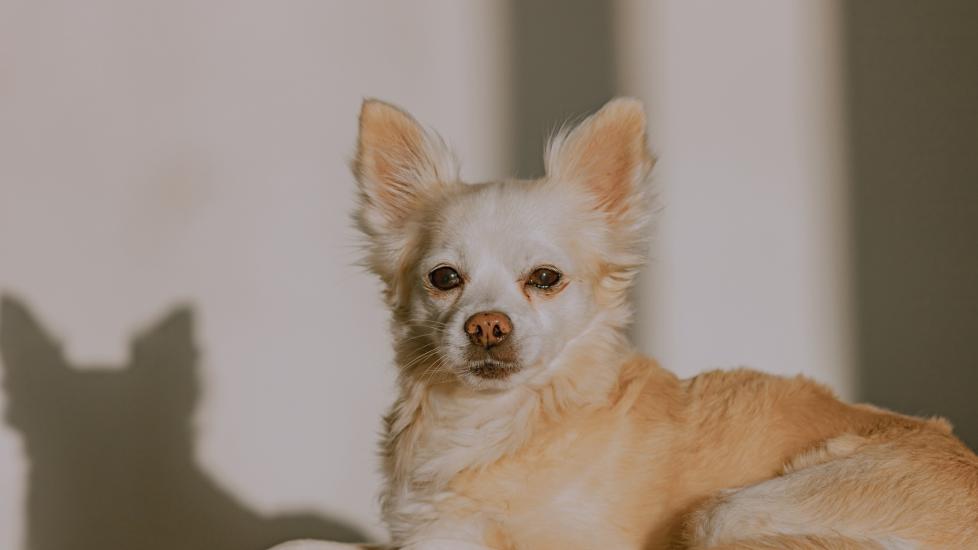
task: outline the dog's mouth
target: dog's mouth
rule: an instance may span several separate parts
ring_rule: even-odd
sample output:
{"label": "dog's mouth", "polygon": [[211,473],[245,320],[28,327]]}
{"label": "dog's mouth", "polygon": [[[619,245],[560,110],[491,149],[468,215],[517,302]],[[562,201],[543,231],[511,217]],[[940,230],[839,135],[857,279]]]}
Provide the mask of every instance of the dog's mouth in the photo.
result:
{"label": "dog's mouth", "polygon": [[468,368],[469,373],[484,379],[491,380],[501,380],[507,378],[521,369],[521,366],[515,362],[507,362],[491,359],[487,359],[471,363]]}

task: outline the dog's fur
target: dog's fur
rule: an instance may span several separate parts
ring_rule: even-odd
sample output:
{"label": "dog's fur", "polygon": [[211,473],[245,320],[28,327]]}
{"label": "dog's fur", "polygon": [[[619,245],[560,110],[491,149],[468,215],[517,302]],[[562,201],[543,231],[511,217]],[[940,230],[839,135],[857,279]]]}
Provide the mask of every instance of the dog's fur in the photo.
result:
{"label": "dog's fur", "polygon": [[[746,370],[710,372],[684,381],[632,350],[624,334],[631,315],[626,294],[643,259],[650,214],[647,180],[654,161],[646,148],[644,109],[636,100],[618,99],[549,143],[544,179],[464,184],[448,147],[406,113],[380,101],[363,103],[354,169],[361,196],[356,218],[367,239],[367,264],[384,282],[399,370],[400,395],[387,417],[383,456],[387,481],[382,510],[395,546],[415,548],[571,549],[576,548],[978,548],[978,458],[952,435],[947,421],[904,416],[869,406],[842,404],[829,390],[803,377],[781,378]],[[482,311],[503,312],[513,323],[501,351],[470,344],[464,325],[469,316]],[[434,288],[428,274],[441,265],[458,271],[463,283],[450,291]],[[542,265],[563,274],[559,284],[544,290],[527,283],[528,275]]]}

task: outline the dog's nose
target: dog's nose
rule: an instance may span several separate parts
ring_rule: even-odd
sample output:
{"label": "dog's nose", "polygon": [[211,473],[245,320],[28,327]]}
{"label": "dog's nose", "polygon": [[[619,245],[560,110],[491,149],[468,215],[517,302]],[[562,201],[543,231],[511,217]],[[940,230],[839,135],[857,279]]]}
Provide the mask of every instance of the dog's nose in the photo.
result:
{"label": "dog's nose", "polygon": [[472,343],[488,349],[502,342],[512,331],[512,323],[508,316],[500,312],[481,312],[473,315],[466,321],[464,327],[467,334]]}

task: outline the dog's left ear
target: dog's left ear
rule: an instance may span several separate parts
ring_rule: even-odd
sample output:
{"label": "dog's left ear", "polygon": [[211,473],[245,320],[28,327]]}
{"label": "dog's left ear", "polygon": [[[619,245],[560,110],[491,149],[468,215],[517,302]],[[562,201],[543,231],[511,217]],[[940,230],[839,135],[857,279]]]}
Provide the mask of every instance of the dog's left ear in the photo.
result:
{"label": "dog's left ear", "polygon": [[594,201],[594,206],[605,213],[612,222],[628,222],[630,218],[646,216],[645,183],[655,162],[648,150],[646,136],[646,117],[641,102],[630,98],[618,98],[610,101],[599,110],[568,132],[560,132],[548,145],[545,162],[548,179],[566,184],[576,184],[584,187]]}

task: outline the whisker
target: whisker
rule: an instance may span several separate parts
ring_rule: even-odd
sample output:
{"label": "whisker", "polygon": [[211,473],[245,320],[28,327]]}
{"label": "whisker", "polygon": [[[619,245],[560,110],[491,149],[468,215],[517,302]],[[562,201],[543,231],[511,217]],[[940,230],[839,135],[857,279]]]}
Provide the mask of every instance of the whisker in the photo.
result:
{"label": "whisker", "polygon": [[409,347],[408,349],[398,348],[398,354],[400,360],[402,356],[415,356],[418,354],[430,351],[438,347],[434,342],[428,342]]}
{"label": "whisker", "polygon": [[407,324],[411,327],[420,328],[445,328],[449,326],[449,323],[442,322],[436,321],[420,321],[416,322],[410,322]]}
{"label": "whisker", "polygon": [[427,332],[426,334],[422,334],[414,336],[407,338],[403,338],[398,340],[399,343],[404,343],[416,340],[423,338],[429,338],[435,335]]}
{"label": "whisker", "polygon": [[415,357],[405,364],[401,365],[401,369],[408,369],[418,363],[435,354],[439,353],[439,350],[436,348],[425,352]]}
{"label": "whisker", "polygon": [[418,380],[424,382],[429,373],[440,362],[436,360],[436,361],[428,365],[418,378],[420,379]]}
{"label": "whisker", "polygon": [[[429,383],[440,383],[444,381],[451,380],[452,378],[451,374],[440,369],[448,362],[448,358],[444,356],[440,356],[438,360],[425,371],[420,379],[422,382]],[[435,379],[435,375],[444,375],[444,379]]]}

